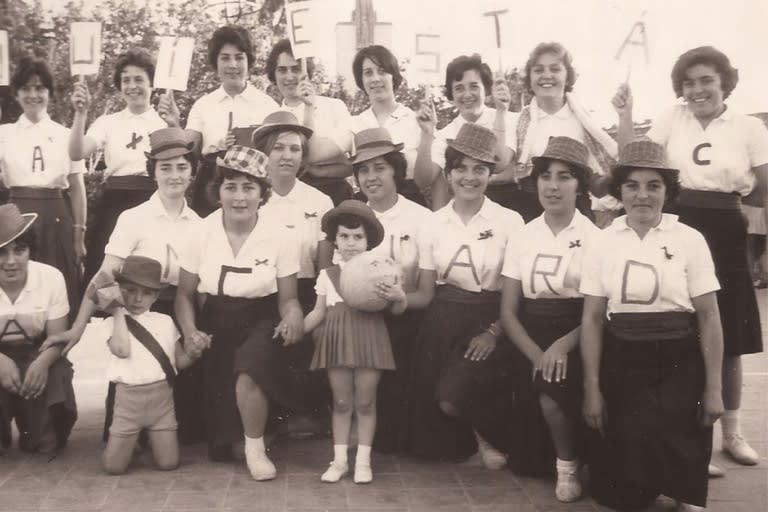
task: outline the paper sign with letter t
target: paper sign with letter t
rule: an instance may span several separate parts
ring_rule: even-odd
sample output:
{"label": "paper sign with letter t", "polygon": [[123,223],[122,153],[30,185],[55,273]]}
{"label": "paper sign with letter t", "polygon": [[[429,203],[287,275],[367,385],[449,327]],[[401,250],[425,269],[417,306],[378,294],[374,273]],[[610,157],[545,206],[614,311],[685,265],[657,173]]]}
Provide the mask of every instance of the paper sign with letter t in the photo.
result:
{"label": "paper sign with letter t", "polygon": [[291,45],[294,58],[298,59],[317,56],[320,43],[320,36],[319,32],[322,28],[316,26],[320,16],[317,15],[320,13],[319,5],[317,0],[305,0],[303,1],[291,1],[286,3],[286,10],[287,30]]}
{"label": "paper sign with letter t", "polygon": [[187,37],[160,37],[160,47],[154,80],[154,86],[158,88],[171,89],[186,92],[194,48],[194,39]]}
{"label": "paper sign with letter t", "polygon": [[72,76],[98,74],[101,57],[101,22],[74,22],[71,24],[70,47],[70,67]]}
{"label": "paper sign with letter t", "polygon": [[10,75],[8,37],[8,32],[4,30],[0,30],[0,86],[6,86],[10,84]]}

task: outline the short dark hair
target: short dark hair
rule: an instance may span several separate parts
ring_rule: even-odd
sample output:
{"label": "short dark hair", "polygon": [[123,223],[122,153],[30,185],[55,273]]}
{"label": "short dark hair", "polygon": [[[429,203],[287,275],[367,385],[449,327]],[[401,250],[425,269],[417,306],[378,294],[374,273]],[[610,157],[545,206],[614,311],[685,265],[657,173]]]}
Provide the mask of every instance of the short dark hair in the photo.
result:
{"label": "short dark hair", "polygon": [[[452,170],[457,168],[468,155],[450,146],[447,146],[445,152],[445,164],[444,173],[447,175]],[[483,162],[488,166],[491,174],[495,173],[496,163]]]}
{"label": "short dark hair", "polygon": [[352,68],[355,82],[359,89],[365,92],[362,77],[362,69],[364,60],[368,58],[376,65],[392,76],[393,87],[393,91],[397,91],[403,81],[403,77],[400,71],[398,61],[392,52],[384,46],[378,45],[371,45],[359,50],[355,56],[353,61]]}
{"label": "short dark hair", "polygon": [[[269,80],[272,84],[276,84],[276,70],[279,57],[281,54],[286,53],[295,58],[291,47],[290,40],[286,39],[282,39],[275,44],[270,51],[266,61],[266,73]],[[308,78],[311,79],[313,75],[315,67],[313,58],[310,57],[306,59],[307,63],[307,70]],[[295,60],[300,62],[300,58]]]}
{"label": "short dark hair", "polygon": [[37,236],[35,231],[31,226],[23,233],[16,238],[11,242],[3,246],[4,247],[13,243],[23,248],[27,248],[29,251],[29,259],[34,260],[36,256],[37,250]]}
{"label": "short dark hair", "polygon": [[150,85],[153,84],[155,69],[155,63],[154,59],[148,51],[142,48],[133,48],[122,54],[118,58],[115,67],[113,77],[113,84],[117,90],[121,90],[121,76],[125,68],[130,65],[138,67],[145,71],[149,79]]}
{"label": "short dark hair", "polygon": [[[407,161],[404,154],[400,151],[396,151],[380,156],[394,169],[394,180],[397,192],[400,192],[404,186],[406,179]],[[359,182],[358,175],[360,167],[364,162],[354,164],[352,169],[355,180]]]}
{"label": "short dark hair", "polygon": [[30,56],[25,56],[19,60],[11,80],[11,86],[14,96],[22,87],[26,86],[33,77],[37,76],[40,80],[43,86],[48,90],[51,100],[54,94],[54,85],[53,76],[47,62],[43,59]]}
{"label": "short dark hair", "polygon": [[551,53],[557,56],[562,62],[566,70],[567,75],[564,90],[566,92],[571,92],[576,80],[576,73],[572,63],[572,59],[571,55],[561,43],[555,42],[544,42],[537,45],[530,54],[525,66],[524,84],[528,91],[532,94],[531,72],[537,61],[543,54]]}
{"label": "short dark hair", "polygon": [[246,54],[249,70],[255,60],[253,52],[253,48],[250,36],[246,29],[237,25],[227,25],[216,29],[208,43],[208,61],[212,68],[216,71],[219,53],[224,45],[231,44]]}
{"label": "short dark hair", "polygon": [[542,172],[544,172],[548,170],[551,163],[557,161],[565,165],[577,181],[578,183],[577,192],[580,194],[589,194],[590,180],[590,175],[586,170],[576,165],[561,160],[548,158],[546,159],[537,159],[531,171],[531,177],[536,183]]}
{"label": "short dark hair", "polygon": [[738,83],[739,77],[738,70],[732,66],[728,57],[722,52],[711,46],[702,46],[687,51],[680,56],[673,67],[671,74],[672,86],[677,98],[683,96],[683,83],[686,79],[686,73],[692,67],[700,64],[705,65],[712,66],[720,76],[723,94],[723,98],[727,99]]}
{"label": "short dark hair", "polygon": [[208,187],[208,196],[214,203],[218,203],[220,200],[219,190],[224,181],[228,179],[233,179],[244,176],[250,181],[259,185],[261,192],[261,196],[260,207],[266,204],[271,196],[272,190],[270,181],[265,178],[259,178],[243,172],[226,167],[217,165],[214,175],[214,179],[210,183]]}
{"label": "short dark hair", "polygon": [[476,70],[480,76],[487,95],[491,93],[493,79],[491,69],[487,64],[483,63],[479,54],[474,54],[471,56],[462,55],[453,59],[448,65],[446,69],[445,82],[445,92],[447,99],[453,100],[452,81],[461,81],[465,73],[470,70]]}
{"label": "short dark hair", "polygon": [[367,250],[374,248],[372,241],[376,238],[377,234],[370,225],[362,221],[361,218],[356,215],[350,214],[343,214],[338,216],[335,222],[330,223],[328,227],[327,240],[335,245],[339,226],[342,226],[348,229],[353,229],[362,226],[366,235]]}
{"label": "short dark hair", "polygon": [[[641,170],[646,168],[630,167],[620,167],[614,169],[611,175],[611,179],[609,187],[609,193],[621,202],[621,187],[627,180],[632,171]],[[664,170],[648,169],[655,170],[660,175],[665,185],[666,191],[665,203],[676,200],[680,192],[681,186],[678,173]]]}
{"label": "short dark hair", "polygon": [[[198,160],[197,154],[193,151],[192,152],[182,155],[190,164],[192,169],[192,176],[195,176],[197,170]],[[147,173],[151,179],[155,180],[155,170],[158,159],[148,158],[146,161],[146,167]]]}

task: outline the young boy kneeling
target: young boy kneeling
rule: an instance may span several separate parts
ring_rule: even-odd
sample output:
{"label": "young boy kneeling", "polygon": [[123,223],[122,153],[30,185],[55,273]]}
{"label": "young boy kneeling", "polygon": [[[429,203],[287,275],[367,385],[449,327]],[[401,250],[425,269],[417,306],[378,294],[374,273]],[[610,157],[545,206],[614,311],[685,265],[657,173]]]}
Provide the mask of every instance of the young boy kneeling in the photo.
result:
{"label": "young boy kneeling", "polygon": [[109,430],[109,438],[103,457],[104,467],[107,473],[116,475],[124,473],[130,462],[141,429],[147,429],[156,466],[163,471],[178,468],[179,452],[172,386],[176,368],[186,368],[201,354],[203,347],[190,346],[185,349],[180,342],[180,334],[170,316],[149,311],[164,286],[161,282],[161,264],[156,260],[139,256],[128,256],[120,272],[115,272],[115,279],[119,285],[123,305],[115,308],[109,321],[112,334],[107,343],[111,352],[108,368],[109,380],[116,383],[116,391],[113,421]]}

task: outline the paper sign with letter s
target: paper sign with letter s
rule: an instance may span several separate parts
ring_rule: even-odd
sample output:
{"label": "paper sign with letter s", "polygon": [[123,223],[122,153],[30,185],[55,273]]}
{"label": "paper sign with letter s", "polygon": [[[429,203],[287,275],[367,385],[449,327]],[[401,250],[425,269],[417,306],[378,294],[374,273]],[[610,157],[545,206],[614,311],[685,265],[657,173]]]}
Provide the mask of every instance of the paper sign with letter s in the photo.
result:
{"label": "paper sign with letter s", "polygon": [[160,37],[160,47],[154,80],[154,87],[182,91],[186,91],[189,77],[194,48],[194,39],[187,37]]}
{"label": "paper sign with letter s", "polygon": [[72,76],[98,74],[101,57],[101,22],[74,22],[71,24],[70,47],[70,67]]}

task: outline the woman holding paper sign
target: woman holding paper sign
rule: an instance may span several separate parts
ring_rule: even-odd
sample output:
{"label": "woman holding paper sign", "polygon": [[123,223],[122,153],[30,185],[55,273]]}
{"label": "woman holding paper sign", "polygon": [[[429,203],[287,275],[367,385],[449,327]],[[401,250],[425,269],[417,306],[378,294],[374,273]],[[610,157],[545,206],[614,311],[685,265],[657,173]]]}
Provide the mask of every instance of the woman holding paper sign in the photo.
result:
{"label": "woman holding paper sign", "polygon": [[[261,124],[265,116],[277,109],[275,101],[249,83],[249,71],[255,60],[250,35],[245,28],[234,25],[221,27],[215,31],[208,43],[208,62],[215,71],[221,83],[219,88],[199,98],[192,106],[187,121],[187,129],[199,132],[202,138],[202,164],[195,181],[192,204],[197,213],[204,217],[218,207],[209,200],[208,186],[213,178],[217,157],[222,156],[227,147],[227,139],[231,129],[237,127],[246,127]],[[163,112],[173,106],[164,102],[160,107]]]}
{"label": "woman holding paper sign", "polygon": [[100,196],[96,199],[86,261],[84,278],[88,283],[98,270],[104,258],[104,249],[121,213],[148,200],[156,188],[155,182],[148,176],[145,153],[150,147],[150,133],[167,125],[150,104],[155,67],[154,60],[146,50],[136,48],[120,55],[115,65],[113,83],[125,104],[125,108],[119,112],[99,116],[86,132],[85,127],[92,98],[85,81],[76,82],[71,100],[75,111],[73,123],[69,138],[69,156],[76,161],[103,151],[106,167],[104,171],[104,185]]}
{"label": "woman holding paper sign", "polygon": [[85,255],[84,239],[87,202],[83,178],[85,169],[81,161],[73,161],[67,153],[67,141],[70,136],[70,130],[51,120],[47,112],[49,101],[54,91],[53,77],[47,63],[40,59],[25,57],[19,62],[10,83],[23,113],[15,123],[2,125],[0,129],[0,166],[4,183],[10,190],[10,202],[17,204],[23,213],[36,213],[40,216],[33,228],[37,234],[38,244],[37,259],[58,269],[64,274],[71,310],[75,311],[80,293],[80,266]]}

